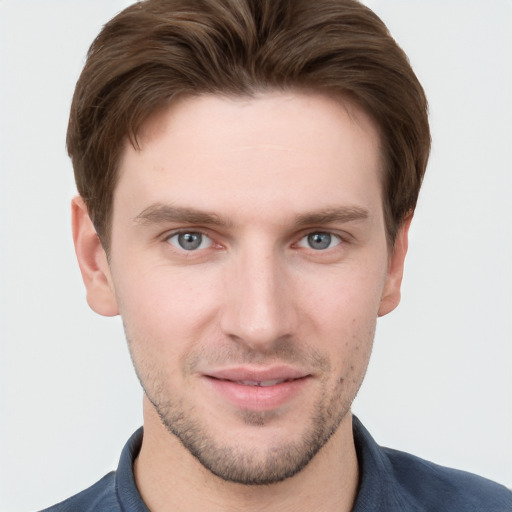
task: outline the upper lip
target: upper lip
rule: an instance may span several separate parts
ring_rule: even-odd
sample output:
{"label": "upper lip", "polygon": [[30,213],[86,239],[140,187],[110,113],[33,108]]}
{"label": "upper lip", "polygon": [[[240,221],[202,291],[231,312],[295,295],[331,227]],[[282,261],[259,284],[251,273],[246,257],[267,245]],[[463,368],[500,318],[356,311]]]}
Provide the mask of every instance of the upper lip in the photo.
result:
{"label": "upper lip", "polygon": [[278,380],[282,381],[287,380],[292,380],[307,377],[309,373],[300,369],[284,365],[279,366],[265,367],[243,366],[219,369],[205,372],[202,375],[221,380],[227,380],[237,382],[244,381],[261,382]]}

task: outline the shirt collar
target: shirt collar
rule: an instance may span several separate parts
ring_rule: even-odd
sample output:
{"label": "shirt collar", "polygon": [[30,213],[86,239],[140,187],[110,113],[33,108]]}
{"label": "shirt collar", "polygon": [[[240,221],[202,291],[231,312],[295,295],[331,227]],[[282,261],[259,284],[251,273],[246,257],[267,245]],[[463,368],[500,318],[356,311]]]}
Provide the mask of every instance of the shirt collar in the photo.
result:
{"label": "shirt collar", "polygon": [[150,512],[141,497],[136,486],[133,468],[135,460],[139,453],[142,444],[143,434],[143,428],[141,427],[129,439],[122,451],[118,468],[116,473],[115,484],[115,490],[117,498],[123,512]]}

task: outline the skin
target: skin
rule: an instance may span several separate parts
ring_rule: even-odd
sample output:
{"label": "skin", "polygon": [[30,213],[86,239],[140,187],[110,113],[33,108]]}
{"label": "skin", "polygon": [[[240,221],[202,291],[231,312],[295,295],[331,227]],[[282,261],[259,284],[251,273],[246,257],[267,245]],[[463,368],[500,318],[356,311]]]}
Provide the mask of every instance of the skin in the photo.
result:
{"label": "skin", "polygon": [[[122,315],[133,363],[145,391],[143,445],[135,466],[136,481],[142,497],[153,512],[173,510],[351,510],[357,492],[358,468],[352,433],[350,407],[364,376],[372,348],[377,317],[388,313],[398,305],[410,218],[401,226],[393,248],[388,245],[383,217],[379,134],[370,117],[349,102],[327,96],[292,92],[265,92],[253,98],[232,98],[209,95],[180,99],[148,121],[140,134],[140,150],[126,143],[114,198],[110,255],[108,261],[80,197],[73,201],[74,240],[90,306],[102,315]],[[230,383],[223,372],[268,380],[271,376],[294,373],[290,390],[279,383],[264,388]],[[224,383],[243,395],[233,400]]]}

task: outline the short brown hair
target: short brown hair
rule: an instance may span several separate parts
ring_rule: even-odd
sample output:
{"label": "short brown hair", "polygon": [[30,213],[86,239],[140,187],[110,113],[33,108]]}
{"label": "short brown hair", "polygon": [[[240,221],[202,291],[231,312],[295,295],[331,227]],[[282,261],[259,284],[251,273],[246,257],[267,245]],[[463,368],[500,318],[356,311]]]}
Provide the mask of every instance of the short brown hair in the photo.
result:
{"label": "short brown hair", "polygon": [[345,95],[354,100],[374,119],[380,130],[384,162],[383,203],[388,239],[393,242],[398,228],[408,214],[415,208],[430,149],[427,103],[424,92],[405,55],[390,35],[385,25],[372,11],[355,0],[145,0],[128,7],[109,22],[97,37],[89,50],[86,64],[77,84],[73,99],[67,136],[67,147],[73,163],[78,191],[85,201],[98,234],[105,248],[109,247],[113,192],[116,184],[118,163],[126,137],[137,147],[137,134],[142,124],[155,112],[166,107],[177,95],[207,93],[251,96],[256,92],[275,89],[300,89]]}

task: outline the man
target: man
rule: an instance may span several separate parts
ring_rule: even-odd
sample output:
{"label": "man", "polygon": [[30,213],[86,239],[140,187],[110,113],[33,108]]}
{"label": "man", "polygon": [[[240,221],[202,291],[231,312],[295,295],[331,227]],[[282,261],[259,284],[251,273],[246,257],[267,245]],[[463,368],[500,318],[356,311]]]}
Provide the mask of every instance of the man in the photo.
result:
{"label": "man", "polygon": [[398,304],[409,227],[428,158],[430,143],[425,96],[405,57],[374,13],[354,1],[171,1],[136,3],[107,24],[93,44],[73,100],[67,141],[80,196],[73,201],[74,241],[91,308],[100,314],[122,316],[135,369],[144,390],[144,429],[134,434],[123,452],[119,468],[91,488],[50,510],[239,510],[512,510],[512,494],[501,486],[472,475],[443,468],[403,453],[380,449],[350,410],[368,364],[377,317],[391,312]]}

